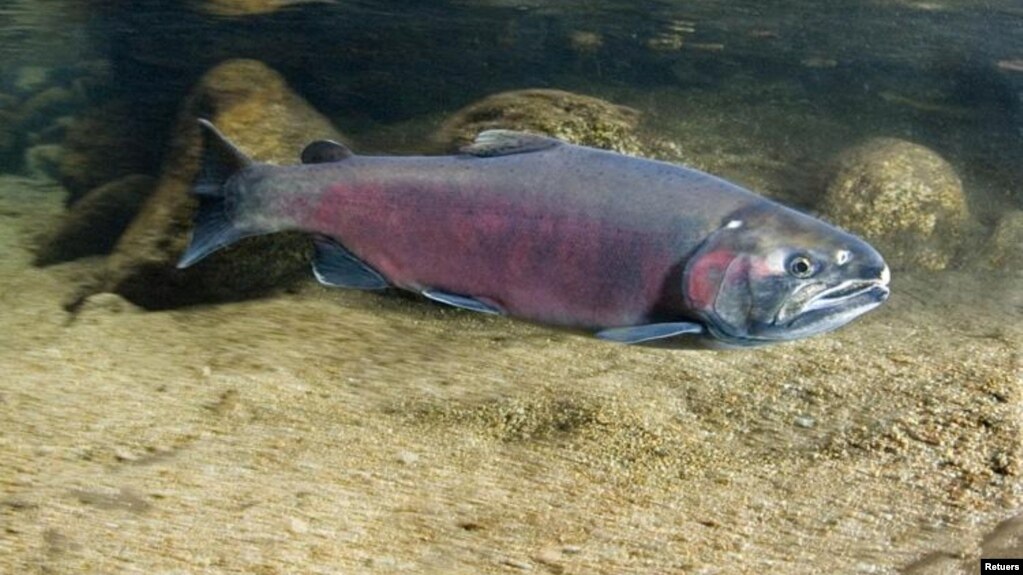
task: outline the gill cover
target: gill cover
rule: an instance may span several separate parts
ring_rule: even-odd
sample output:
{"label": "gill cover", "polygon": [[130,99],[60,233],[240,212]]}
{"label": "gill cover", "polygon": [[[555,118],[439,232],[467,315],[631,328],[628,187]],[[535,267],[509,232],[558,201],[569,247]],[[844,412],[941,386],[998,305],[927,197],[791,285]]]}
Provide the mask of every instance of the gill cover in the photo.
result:
{"label": "gill cover", "polygon": [[690,260],[683,273],[683,291],[687,307],[698,315],[714,338],[724,341],[742,339],[748,332],[748,322],[755,306],[754,295],[755,288],[750,282],[750,269],[755,265],[750,256],[753,247],[748,240],[748,234],[738,233],[745,223],[740,220],[731,220],[713,233],[703,244]]}

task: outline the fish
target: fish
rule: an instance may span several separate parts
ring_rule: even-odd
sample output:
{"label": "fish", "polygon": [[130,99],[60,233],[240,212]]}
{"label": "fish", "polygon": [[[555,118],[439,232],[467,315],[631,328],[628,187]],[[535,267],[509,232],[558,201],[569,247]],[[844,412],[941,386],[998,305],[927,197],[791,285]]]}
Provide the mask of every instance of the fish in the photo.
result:
{"label": "fish", "polygon": [[185,269],[214,252],[247,237],[296,229],[313,235],[313,275],[324,285],[363,290],[402,289],[446,305],[486,314],[502,315],[623,344],[682,349],[748,348],[829,333],[882,304],[889,295],[890,270],[878,251],[858,237],[715,176],[686,167],[572,144],[546,136],[506,130],[485,130],[457,154],[430,156],[360,156],[341,143],[325,140],[309,143],[296,165],[274,165],[252,161],[208,121],[200,119],[203,151],[192,191],[199,200],[190,241],[177,266]]}

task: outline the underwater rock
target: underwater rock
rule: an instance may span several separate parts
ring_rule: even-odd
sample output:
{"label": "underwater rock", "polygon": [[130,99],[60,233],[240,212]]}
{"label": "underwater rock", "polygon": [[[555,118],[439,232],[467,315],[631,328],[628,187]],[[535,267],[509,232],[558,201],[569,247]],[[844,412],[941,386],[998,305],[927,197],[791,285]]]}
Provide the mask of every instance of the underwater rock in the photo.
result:
{"label": "underwater rock", "polygon": [[112,314],[135,313],[144,311],[117,294],[106,292],[100,292],[86,297],[81,303],[77,310],[78,316],[78,320],[89,314],[100,314],[107,315]]}
{"label": "underwater rock", "polygon": [[231,17],[263,14],[273,12],[288,6],[311,3],[330,3],[331,0],[194,0],[193,3],[200,11],[210,15]]}
{"label": "underwater rock", "polygon": [[893,268],[920,268],[930,270],[942,270],[949,266],[969,221],[969,215],[961,182],[952,166],[930,149],[902,140],[890,138],[876,138],[843,153],[822,203],[821,211],[834,223],[868,239],[883,253]]}
{"label": "underwater rock", "polygon": [[641,115],[637,110],[591,97],[558,90],[530,89],[494,94],[467,106],[458,111],[443,124],[435,136],[435,141],[444,145],[449,152],[471,143],[479,132],[492,129],[510,129],[552,136],[577,144],[612,150],[630,155],[651,155],[651,147],[642,140],[637,130]]}
{"label": "underwater rock", "polygon": [[109,253],[152,191],[156,179],[145,175],[130,175],[105,184],[89,192],[66,213],[52,235],[43,241],[36,253],[35,264],[42,266],[67,261],[90,255]]}
{"label": "underwater rock", "polygon": [[36,131],[26,134],[25,139],[27,145],[32,146],[40,144],[45,144],[62,143],[66,137],[68,130],[74,123],[74,116],[70,115],[66,115],[57,117],[44,127]]}
{"label": "underwater rock", "polygon": [[50,68],[42,66],[30,65],[26,65],[18,68],[14,73],[12,84],[15,90],[20,94],[27,95],[42,89],[50,82]]}
{"label": "underwater rock", "polygon": [[1010,269],[1023,270],[1023,210],[1014,210],[1004,214],[999,221],[988,241],[986,252],[990,267],[1000,269]]}
{"label": "underwater rock", "polygon": [[39,144],[31,147],[26,150],[24,159],[25,169],[28,174],[34,178],[57,179],[59,175],[60,162],[63,155],[63,147],[58,144]]}
{"label": "underwater rock", "polygon": [[29,130],[40,125],[45,125],[53,118],[66,113],[72,109],[78,101],[74,92],[67,88],[59,86],[53,86],[35,94],[26,100],[18,107],[19,123],[23,129]]}
{"label": "underwater rock", "polygon": [[[0,80],[11,93],[0,93],[0,159],[9,170],[20,170],[31,157],[39,158],[28,150],[41,144],[55,144],[62,143],[76,115],[80,112],[95,91],[87,87],[89,74],[94,74],[95,65],[76,64],[72,66],[45,68],[31,66],[0,73]],[[86,130],[88,138],[94,135],[93,130]],[[89,188],[83,187],[79,193],[85,193]],[[31,171],[39,166],[26,166]],[[93,142],[86,137],[88,144]],[[123,117],[118,123],[123,123]]]}
{"label": "underwater rock", "polygon": [[150,137],[148,133],[139,130],[140,126],[131,120],[132,114],[131,107],[125,101],[111,101],[89,109],[81,115],[68,127],[64,142],[65,152],[61,160],[59,181],[68,191],[68,205],[73,204],[90,191],[105,183],[130,174],[151,173],[157,163],[152,146],[140,143],[138,139]]}
{"label": "underwater rock", "polygon": [[586,55],[591,55],[596,53],[604,46],[604,38],[600,33],[586,30],[575,30],[569,33],[568,38],[570,48],[576,53]]}
{"label": "underwater rock", "polygon": [[117,294],[108,292],[100,292],[90,294],[74,304],[71,310],[74,315],[74,321],[76,325],[90,324],[95,325],[103,325],[108,322],[116,321],[116,317],[142,313],[144,310]]}
{"label": "underwater rock", "polygon": [[184,271],[175,267],[188,241],[197,202],[189,191],[198,168],[200,133],[196,118],[208,118],[243,151],[255,160],[283,164],[296,163],[305,144],[316,139],[341,139],[333,125],[290,89],[279,74],[256,60],[230,60],[205,74],[185,102],[155,192],[119,241],[111,257],[107,291],[113,291],[146,308],[167,308],[194,303],[231,300],[258,295],[310,277],[308,265],[311,250],[308,238],[297,234],[277,234],[250,239],[216,254]]}

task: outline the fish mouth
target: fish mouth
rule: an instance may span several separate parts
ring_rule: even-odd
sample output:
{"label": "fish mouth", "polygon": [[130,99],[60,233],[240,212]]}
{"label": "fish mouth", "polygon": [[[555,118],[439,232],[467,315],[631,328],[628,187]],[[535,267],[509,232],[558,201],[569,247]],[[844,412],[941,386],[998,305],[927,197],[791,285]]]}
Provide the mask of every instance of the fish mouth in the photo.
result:
{"label": "fish mouth", "polygon": [[867,279],[850,279],[831,285],[821,282],[803,284],[791,294],[768,321],[752,322],[745,333],[739,334],[730,331],[719,323],[708,323],[707,329],[715,339],[713,347],[728,348],[738,348],[755,347],[777,342],[806,338],[835,330],[884,303],[890,295],[889,281],[891,273],[885,265],[875,277]]}
{"label": "fish mouth", "polygon": [[787,339],[795,339],[832,331],[848,323],[857,317],[879,306],[886,301],[890,294],[890,273],[887,266],[883,266],[875,277],[849,279],[830,286],[823,284],[807,284],[792,294],[788,301],[778,310],[773,322],[761,334],[767,337],[783,337]]}
{"label": "fish mouth", "polygon": [[749,333],[740,337],[724,332],[712,325],[708,327],[717,340],[711,347],[724,348],[740,348],[760,346],[775,342],[800,339],[829,332],[841,327],[885,302],[891,292],[885,280],[851,280],[820,291],[794,305],[787,306],[781,310],[772,322],[761,324]]}
{"label": "fish mouth", "polygon": [[860,303],[876,302],[878,305],[887,299],[890,292],[886,282],[878,280],[870,280],[866,281],[847,281],[833,287],[824,290],[816,294],[804,304],[799,315],[818,310],[833,310],[837,308],[852,306],[858,307]]}
{"label": "fish mouth", "polygon": [[789,336],[800,337],[831,331],[844,325],[859,316],[879,306],[886,301],[890,293],[886,273],[881,278],[873,280],[849,280],[816,293],[802,304],[797,312],[782,321],[776,321],[775,326],[785,328]]}

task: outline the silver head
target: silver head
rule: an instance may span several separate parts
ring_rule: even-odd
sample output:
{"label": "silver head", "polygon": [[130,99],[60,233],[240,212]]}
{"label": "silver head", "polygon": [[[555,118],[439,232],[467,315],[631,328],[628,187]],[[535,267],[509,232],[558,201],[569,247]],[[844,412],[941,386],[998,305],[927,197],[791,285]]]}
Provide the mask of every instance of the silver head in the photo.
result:
{"label": "silver head", "polygon": [[890,273],[881,255],[865,241],[804,214],[776,205],[767,203],[739,212],[726,219],[687,262],[683,280],[683,290],[687,306],[704,324],[712,341],[722,347],[745,347],[808,337],[837,329],[884,302],[888,298]]}

